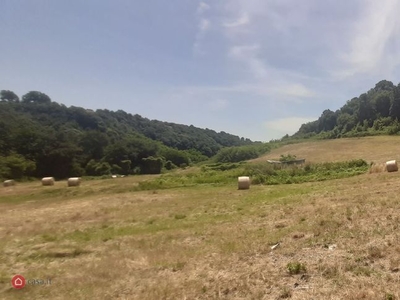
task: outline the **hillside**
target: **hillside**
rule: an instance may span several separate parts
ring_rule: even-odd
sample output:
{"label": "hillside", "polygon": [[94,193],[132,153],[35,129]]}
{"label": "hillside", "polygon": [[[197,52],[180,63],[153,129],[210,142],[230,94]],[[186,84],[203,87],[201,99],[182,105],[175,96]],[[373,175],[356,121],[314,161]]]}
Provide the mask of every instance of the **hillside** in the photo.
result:
{"label": "hillside", "polygon": [[328,109],[323,112],[318,120],[304,124],[300,128],[292,137],[287,136],[284,138],[334,138],[375,135],[382,134],[396,134],[400,132],[400,83],[396,86],[391,82],[386,80],[382,80],[375,85],[375,87],[357,97],[347,101],[344,106],[334,112]]}
{"label": "hillside", "polygon": [[369,162],[381,163],[393,159],[400,160],[400,136],[375,136],[373,137],[351,138],[330,140],[310,141],[286,145],[273,150],[264,156],[251,160],[253,162],[262,162],[268,160],[279,159],[281,155],[286,155],[290,154],[295,155],[299,158],[305,158],[307,162],[315,162],[313,163],[325,162],[344,161],[354,159],[363,159]]}
{"label": "hillside", "polygon": [[[149,300],[158,299],[278,299],[399,299],[399,270],[400,266],[398,200],[400,172],[367,174],[339,179],[298,184],[254,185],[248,190],[237,190],[237,178],[226,178],[225,172],[215,172],[202,175],[207,179],[211,176],[212,182],[186,186],[182,180],[173,188],[155,188],[150,185],[154,177],[141,175],[115,179],[83,181],[79,188],[68,188],[65,181],[57,181],[54,186],[43,186],[37,181],[0,189],[0,299],[132,299]],[[20,290],[12,289],[11,279],[17,273],[29,278],[51,279],[51,286],[27,286]],[[146,182],[149,189],[142,190],[134,189]],[[161,175],[167,181],[178,174]]]}
{"label": "hillside", "polygon": [[93,111],[78,107],[70,107],[54,102],[44,93],[32,91],[19,98],[13,91],[2,90],[0,94],[0,158],[0,178],[12,178],[16,179],[26,176],[42,177],[51,175],[57,178],[64,178],[70,176],[119,174],[160,173],[162,166],[169,168],[205,160],[218,153],[220,149],[226,147],[252,145],[253,141],[223,132],[218,133],[209,129],[201,129],[196,127],[153,120],[130,114],[120,110],[116,111],[102,110]]}

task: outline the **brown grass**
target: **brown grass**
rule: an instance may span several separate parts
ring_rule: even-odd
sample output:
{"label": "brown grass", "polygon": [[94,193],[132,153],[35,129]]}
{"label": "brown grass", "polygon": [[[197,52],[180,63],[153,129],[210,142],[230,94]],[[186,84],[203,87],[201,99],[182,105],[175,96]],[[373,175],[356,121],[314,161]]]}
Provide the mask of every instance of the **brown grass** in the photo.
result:
{"label": "brown grass", "polygon": [[[65,181],[52,187],[42,187],[39,182],[0,189],[0,299],[240,299],[386,299],[391,295],[400,300],[400,245],[400,225],[398,188],[400,179],[400,173],[373,173],[345,179],[294,185],[254,186],[249,190],[237,190],[236,184],[217,187],[205,185],[188,188],[141,192],[123,191],[146,177],[131,177],[115,180],[83,181],[81,186],[65,195]],[[30,279],[51,279],[51,286],[27,286],[22,290],[14,290],[10,284],[11,276],[19,273]],[[279,242],[279,246],[271,251],[271,246]]]}
{"label": "brown grass", "polygon": [[324,162],[339,161],[355,159],[363,159],[369,162],[385,162],[389,160],[399,160],[400,156],[400,151],[398,145],[400,142],[400,137],[396,136],[378,136],[376,137],[350,138],[332,140],[312,141],[305,143],[287,145],[277,149],[275,149],[263,157],[252,160],[257,162],[264,161],[271,159],[279,159],[280,155],[285,155],[292,154],[297,156],[297,158],[305,158],[307,162]]}

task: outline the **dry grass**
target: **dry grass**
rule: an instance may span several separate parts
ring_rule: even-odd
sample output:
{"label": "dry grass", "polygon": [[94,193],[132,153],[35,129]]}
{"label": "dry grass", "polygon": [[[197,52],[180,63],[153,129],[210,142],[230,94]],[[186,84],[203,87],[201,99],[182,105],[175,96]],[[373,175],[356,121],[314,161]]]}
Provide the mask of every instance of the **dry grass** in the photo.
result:
{"label": "dry grass", "polygon": [[[294,185],[254,186],[249,190],[237,190],[236,184],[219,187],[200,185],[195,187],[156,191],[137,192],[129,191],[129,187],[146,178],[132,177],[114,180],[83,181],[81,187],[67,188],[65,182],[49,187],[42,187],[39,182],[0,189],[0,299],[240,299],[400,299],[400,245],[400,225],[398,188],[400,179],[400,172],[392,173],[373,173],[345,179]],[[53,279],[50,286],[28,286],[21,290],[14,290],[10,284],[11,277],[18,272],[28,278]],[[279,247],[270,249],[279,242]]]}
{"label": "dry grass", "polygon": [[384,172],[386,171],[386,167],[385,163],[373,163],[370,168],[369,171],[371,173],[379,173]]}
{"label": "dry grass", "polygon": [[400,136],[377,136],[375,137],[351,138],[331,140],[313,141],[305,143],[287,145],[277,149],[275,149],[263,157],[252,160],[253,161],[265,161],[271,159],[279,159],[280,155],[285,155],[292,154],[297,156],[297,158],[305,158],[307,162],[322,162],[341,161],[355,159],[363,159],[369,162],[384,162],[394,159],[399,160],[400,156],[400,151],[398,145],[400,142]]}

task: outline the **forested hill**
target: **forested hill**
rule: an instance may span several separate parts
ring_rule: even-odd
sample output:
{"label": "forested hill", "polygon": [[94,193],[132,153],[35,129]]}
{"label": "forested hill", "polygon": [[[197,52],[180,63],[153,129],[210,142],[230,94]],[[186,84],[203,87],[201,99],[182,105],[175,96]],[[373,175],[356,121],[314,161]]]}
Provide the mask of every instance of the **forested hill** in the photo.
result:
{"label": "forested hill", "polygon": [[400,133],[400,84],[396,86],[390,81],[383,80],[376,84],[375,87],[357,97],[347,101],[345,105],[335,112],[328,109],[323,112],[318,120],[304,124],[300,128],[291,138],[308,138],[312,137],[323,138],[333,138],[374,135],[383,134],[395,134]]}
{"label": "forested hill", "polygon": [[159,173],[160,159],[166,167],[179,166],[206,159],[214,155],[221,149],[225,147],[254,144],[252,141],[223,132],[218,133],[212,130],[146,119],[138,115],[129,114],[121,110],[115,112],[107,110],[93,111],[78,107],[70,107],[54,102],[44,93],[33,91],[23,95],[21,99],[12,91],[1,90],[0,98],[0,178],[10,177],[17,178],[24,176],[54,176],[58,178],[64,178],[69,176],[98,175],[114,173],[124,174],[143,173]]}

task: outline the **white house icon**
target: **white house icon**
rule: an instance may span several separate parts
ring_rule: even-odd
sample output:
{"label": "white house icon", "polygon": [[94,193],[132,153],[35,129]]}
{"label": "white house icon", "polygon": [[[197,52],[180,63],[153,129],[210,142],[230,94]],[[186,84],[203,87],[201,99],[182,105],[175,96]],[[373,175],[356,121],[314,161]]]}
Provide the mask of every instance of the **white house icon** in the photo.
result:
{"label": "white house icon", "polygon": [[17,278],[14,283],[15,286],[22,286],[23,284],[22,280],[19,278]]}

